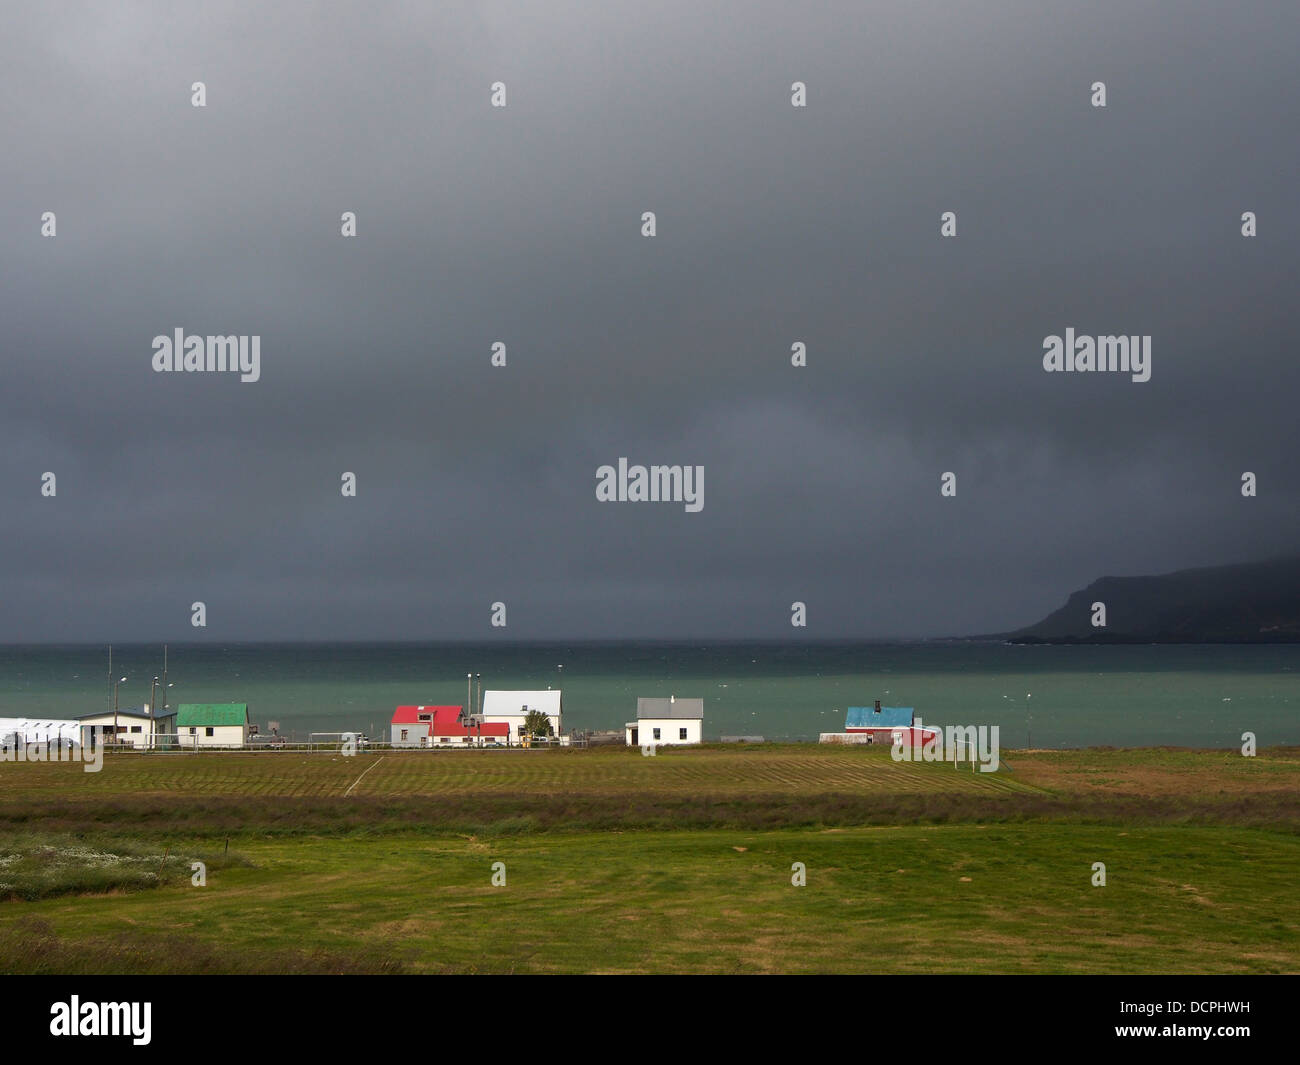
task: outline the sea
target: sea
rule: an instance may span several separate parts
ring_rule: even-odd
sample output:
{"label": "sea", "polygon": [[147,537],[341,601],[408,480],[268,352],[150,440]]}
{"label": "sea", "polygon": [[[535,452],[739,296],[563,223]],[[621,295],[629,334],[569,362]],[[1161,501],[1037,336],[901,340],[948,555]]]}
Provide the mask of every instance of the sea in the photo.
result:
{"label": "sea", "polygon": [[[355,731],[385,739],[394,706],[472,704],[479,689],[562,689],[564,729],[620,729],[634,717],[638,696],[703,697],[705,739],[744,735],[775,741],[815,741],[822,732],[842,731],[848,706],[911,706],[926,725],[999,725],[1002,747],[1152,746],[1240,747],[1248,731],[1260,746],[1300,744],[1300,645],[1195,645],[1027,646],[995,642],[800,643],[648,642],[277,644],[170,644],[167,649],[168,703],[243,702],[263,732],[275,721],[282,735],[305,740],[310,732]],[[147,704],[153,678],[163,676],[164,648],[152,645],[114,645],[110,675],[108,646],[0,646],[0,717],[66,718],[112,708],[114,680],[119,707]],[[474,696],[467,696],[467,674],[473,674]]]}

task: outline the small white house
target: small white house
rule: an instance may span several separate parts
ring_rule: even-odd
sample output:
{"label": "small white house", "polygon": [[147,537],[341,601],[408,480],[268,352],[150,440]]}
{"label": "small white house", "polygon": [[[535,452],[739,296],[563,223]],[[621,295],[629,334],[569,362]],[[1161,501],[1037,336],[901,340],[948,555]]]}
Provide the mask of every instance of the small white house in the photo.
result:
{"label": "small white house", "polygon": [[177,722],[178,744],[180,748],[224,747],[228,748],[245,746],[248,741],[249,729],[247,704],[237,703],[220,704],[180,704],[177,709]]}
{"label": "small white house", "polygon": [[101,743],[114,743],[114,736],[118,745],[128,745],[140,749],[152,749],[159,745],[159,737],[166,736],[171,737],[175,732],[176,710],[167,711],[154,716],[147,705],[111,711],[101,711],[79,717],[80,742],[89,746],[95,746]]}
{"label": "small white house", "polygon": [[672,696],[666,698],[637,698],[637,720],[625,724],[626,742],[629,746],[645,746],[701,744],[702,738],[703,698],[687,698],[679,699]]}
{"label": "small white house", "polygon": [[562,699],[560,690],[532,691],[484,691],[481,718],[484,724],[507,724],[509,742],[518,742],[524,721],[530,711],[540,711],[546,715],[556,736],[560,736],[562,723]]}

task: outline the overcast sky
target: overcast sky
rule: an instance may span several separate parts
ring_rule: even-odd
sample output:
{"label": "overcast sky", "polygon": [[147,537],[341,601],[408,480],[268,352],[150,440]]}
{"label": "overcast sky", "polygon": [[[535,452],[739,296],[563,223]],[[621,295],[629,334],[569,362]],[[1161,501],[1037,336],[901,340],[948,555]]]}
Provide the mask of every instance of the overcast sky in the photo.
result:
{"label": "overcast sky", "polygon": [[[1295,3],[815,3],[548,3],[542,4],[4,4],[0,51],[0,641],[737,636],[880,637],[998,631],[1035,621],[1093,578],[1247,560],[1294,550],[1300,529],[1298,328],[1300,9]],[[1152,335],[1152,380],[1043,372],[1043,338],[1065,331]],[[152,338],[174,331],[261,336],[261,379],[152,371]],[[596,501],[596,468],[619,460],[704,466],[704,508]],[[1258,498],[1241,498],[1241,472],[1258,474]],[[807,629],[791,629],[792,601],[807,603]],[[507,604],[508,628],[489,627],[492,602]],[[191,602],[207,604],[207,629],[191,628]],[[1257,212],[1258,237],[1241,236],[1241,212]],[[791,82],[806,82],[808,107],[791,107]],[[358,236],[340,236],[342,212],[356,211]],[[357,498],[340,495],[342,472],[357,473]],[[656,211],[658,235],[641,236],[641,212]],[[507,367],[489,365],[492,342],[507,344]],[[943,472],[957,473],[957,497],[940,497]],[[807,343],[808,366],[790,366],[793,342]],[[1106,82],[1107,107],[1091,107],[1092,82]],[[946,210],[957,212],[957,237],[939,236]],[[507,107],[489,106],[494,81],[506,83]],[[192,82],[206,83],[207,107],[191,107]],[[57,237],[41,237],[44,211],[56,213]],[[44,472],[57,474],[57,496],[41,497]]]}

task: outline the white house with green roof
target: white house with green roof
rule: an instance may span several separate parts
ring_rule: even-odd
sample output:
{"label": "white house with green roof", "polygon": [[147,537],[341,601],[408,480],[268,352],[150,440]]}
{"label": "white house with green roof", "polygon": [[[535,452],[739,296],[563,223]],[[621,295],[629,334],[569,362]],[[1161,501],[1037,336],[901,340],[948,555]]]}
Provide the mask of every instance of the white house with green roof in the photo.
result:
{"label": "white house with green roof", "polygon": [[180,704],[177,708],[177,719],[176,724],[180,748],[220,747],[224,748],[241,747],[247,745],[249,733],[248,710],[246,703],[212,703],[208,704]]}

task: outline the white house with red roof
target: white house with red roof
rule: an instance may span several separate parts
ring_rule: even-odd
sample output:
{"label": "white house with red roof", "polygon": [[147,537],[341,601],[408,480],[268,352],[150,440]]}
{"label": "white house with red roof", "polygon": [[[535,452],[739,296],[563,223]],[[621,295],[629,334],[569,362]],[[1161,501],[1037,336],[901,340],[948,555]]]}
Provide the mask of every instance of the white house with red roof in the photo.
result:
{"label": "white house with red roof", "polygon": [[480,746],[489,743],[507,743],[510,728],[504,724],[487,723],[466,725],[462,706],[409,705],[396,707],[391,724],[391,743],[393,747],[415,748]]}

